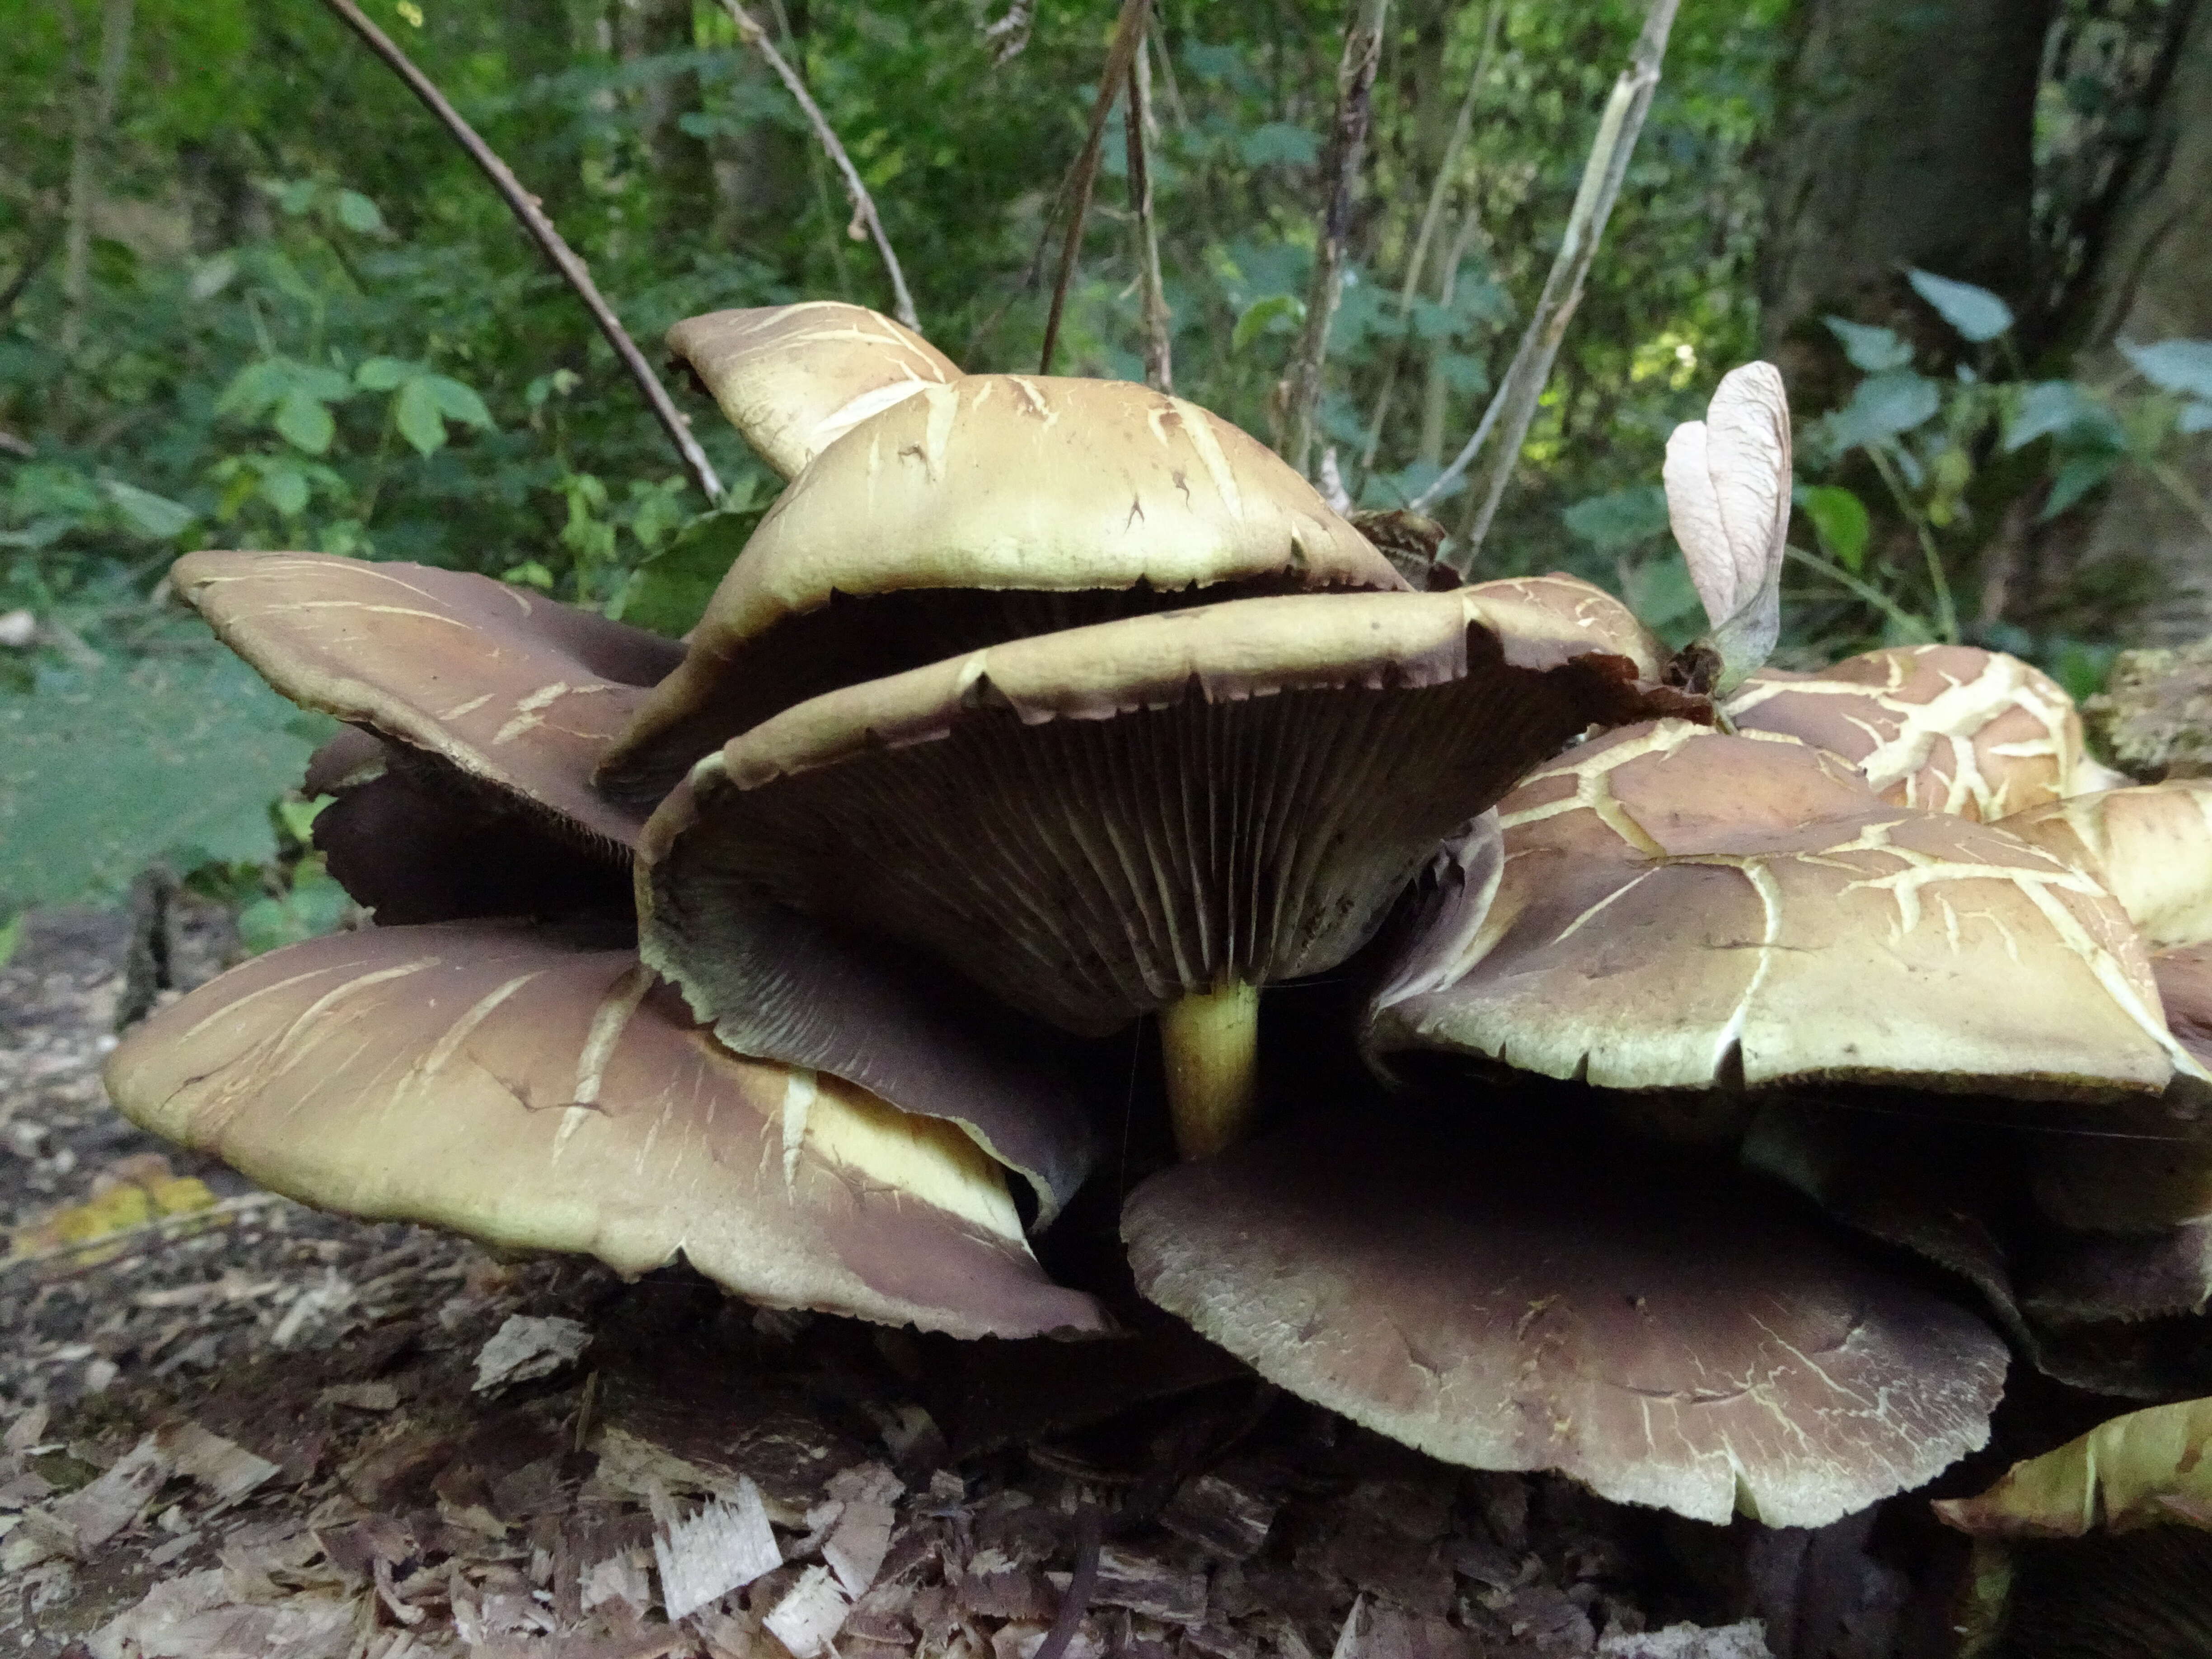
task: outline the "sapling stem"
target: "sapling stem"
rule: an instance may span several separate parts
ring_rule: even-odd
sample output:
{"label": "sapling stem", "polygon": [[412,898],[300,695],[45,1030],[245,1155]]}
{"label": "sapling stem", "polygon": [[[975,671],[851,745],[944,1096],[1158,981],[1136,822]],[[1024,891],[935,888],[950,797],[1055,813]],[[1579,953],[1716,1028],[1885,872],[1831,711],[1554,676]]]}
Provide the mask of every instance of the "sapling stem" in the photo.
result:
{"label": "sapling stem", "polygon": [[1163,1008],[1158,1013],[1171,1123],[1178,1151],[1185,1160],[1208,1156],[1237,1143],[1248,1133],[1257,1106],[1258,986],[1237,981],[1211,992],[1190,994]]}

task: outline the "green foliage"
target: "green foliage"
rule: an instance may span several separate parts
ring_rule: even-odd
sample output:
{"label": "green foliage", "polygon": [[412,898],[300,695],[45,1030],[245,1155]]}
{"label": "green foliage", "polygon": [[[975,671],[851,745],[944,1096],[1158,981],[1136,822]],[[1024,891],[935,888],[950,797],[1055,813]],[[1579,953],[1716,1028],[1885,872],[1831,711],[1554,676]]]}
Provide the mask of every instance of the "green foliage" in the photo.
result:
{"label": "green foliage", "polygon": [[295,783],[315,739],[331,723],[307,718],[267,690],[246,665],[224,653],[152,655],[131,665],[112,660],[45,675],[34,692],[0,697],[0,909],[120,892],[140,869],[163,860],[184,870],[210,860],[260,862],[275,855],[269,803]]}

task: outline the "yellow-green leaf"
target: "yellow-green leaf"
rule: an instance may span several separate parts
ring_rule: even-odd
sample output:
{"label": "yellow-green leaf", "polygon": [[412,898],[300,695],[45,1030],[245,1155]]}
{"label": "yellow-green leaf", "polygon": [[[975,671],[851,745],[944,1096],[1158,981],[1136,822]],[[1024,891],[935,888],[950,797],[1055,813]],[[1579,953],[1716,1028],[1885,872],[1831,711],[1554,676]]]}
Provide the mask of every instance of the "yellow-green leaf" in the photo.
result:
{"label": "yellow-green leaf", "polygon": [[2141,1409],[2121,1416],[2043,1455],[2018,1463],[1990,1489],[1976,1498],[1939,1501],[1934,1505],[1941,1518],[1960,1530],[1987,1536],[2076,1537],[2099,1528],[2119,1529],[2169,1522],[2212,1527],[2212,1398]]}

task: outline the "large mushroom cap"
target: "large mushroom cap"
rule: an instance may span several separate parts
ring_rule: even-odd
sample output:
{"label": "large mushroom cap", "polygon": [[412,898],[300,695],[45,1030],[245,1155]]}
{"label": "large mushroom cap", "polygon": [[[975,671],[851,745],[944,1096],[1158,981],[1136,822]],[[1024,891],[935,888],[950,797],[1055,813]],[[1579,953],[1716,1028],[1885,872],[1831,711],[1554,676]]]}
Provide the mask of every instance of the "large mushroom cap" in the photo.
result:
{"label": "large mushroom cap", "polygon": [[735,734],[812,696],[1017,637],[1223,597],[1338,588],[1398,590],[1407,586],[1389,562],[1271,451],[1201,408],[1131,382],[977,374],[926,387],[855,427],[812,459],[777,501],[714,596],[680,669],[662,685],[600,768],[601,783],[623,796],[658,795],[694,761]]}
{"label": "large mushroom cap", "polygon": [[1984,1442],[2007,1364],[2002,1342],[1962,1310],[1860,1264],[1774,1189],[1641,1152],[1620,1157],[1583,1146],[1537,1153],[1365,1120],[1303,1127],[1152,1176],[1127,1202],[1122,1226],[1140,1290],[1285,1388],[1442,1459],[1486,1469],[1556,1469],[1615,1501],[1656,1505],[1715,1522],[1740,1510],[1772,1525],[1817,1526],[1926,1480]]}
{"label": "large mushroom cap", "polygon": [[862,421],[930,386],[948,384],[961,374],[951,360],[904,325],[869,309],[841,301],[811,301],[782,307],[721,311],[682,320],[670,329],[666,343],[686,360],[752,448],[785,478],[793,477],[833,441]]}
{"label": "large mushroom cap", "polygon": [[[1692,1089],[1826,1078],[2060,1100],[2154,1096],[2179,1076],[2200,1084],[2203,1073],[2166,1030],[2144,948],[2119,905],[2088,875],[1990,824],[1887,804],[1835,756],[1783,736],[1723,734],[1663,720],[1602,735],[1530,775],[1500,805],[1504,858],[1493,895],[1472,890],[1432,922],[1370,1014],[1372,1050],[1443,1049],[1618,1089]],[[2147,1118],[2191,1109],[2191,1103],[2147,1101]]]}
{"label": "large mushroom cap", "polygon": [[118,1104],[142,1127],[223,1159],[276,1191],[354,1215],[441,1224],[504,1247],[586,1252],[630,1274],[684,1257],[729,1290],[771,1305],[820,1309],[961,1334],[1022,1335],[1101,1325],[1093,1303],[1048,1283],[1027,1250],[1000,1170],[953,1127],[900,1113],[863,1091],[803,1069],[746,1061],[720,1048],[628,950],[592,948],[553,931],[479,923],[375,929],[314,940],[253,960],[165,1009],[133,1032],[109,1062],[106,1081]]}
{"label": "large mushroom cap", "polygon": [[1736,727],[1794,736],[1850,761],[1884,798],[1899,804],[1990,820],[2069,794],[2084,757],[2081,721],[2071,701],[2054,681],[2016,657],[1973,647],[1941,645],[1881,649],[1848,659],[1815,674],[1769,669],[1753,674],[1724,707]]}
{"label": "large mushroom cap", "polygon": [[921,945],[1012,1004],[1079,1033],[1098,1034],[1188,994],[1320,971],[1356,950],[1437,840],[1492,801],[1526,767],[1586,726],[1649,706],[1637,678],[1657,665],[1632,629],[1614,635],[1476,587],[1449,593],[1296,597],[1234,602],[1027,639],[819,697],[747,732],[700,764],[647,826],[642,880],[648,957],[688,986],[728,893],[752,891]]}
{"label": "large mushroom cap", "polygon": [[643,814],[605,799],[589,785],[597,755],[681,658],[676,643],[482,576],[409,564],[373,562],[319,554],[211,551],[186,555],[172,571],[176,592],[202,612],[221,638],[291,701],[367,729],[453,768],[462,778],[619,848],[632,841]]}

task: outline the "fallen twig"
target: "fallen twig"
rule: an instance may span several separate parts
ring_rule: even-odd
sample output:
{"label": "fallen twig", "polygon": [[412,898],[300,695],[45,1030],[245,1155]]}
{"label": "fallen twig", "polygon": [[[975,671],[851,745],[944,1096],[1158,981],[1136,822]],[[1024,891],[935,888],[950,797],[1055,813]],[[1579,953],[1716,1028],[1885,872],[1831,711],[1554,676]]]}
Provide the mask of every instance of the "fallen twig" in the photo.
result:
{"label": "fallen twig", "polygon": [[1063,1659],[1088,1610],[1097,1580],[1103,1531],[1103,1515],[1096,1506],[1086,1506],[1079,1515],[1077,1547],[1072,1577],[1052,1624],[1033,1656],[1033,1659]]}
{"label": "fallen twig", "polygon": [[1629,64],[1617,78],[1597,131],[1559,247],[1528,325],[1482,423],[1451,465],[1410,505],[1422,511],[1465,474],[1494,428],[1502,428],[1482,486],[1474,490],[1472,511],[1450,561],[1463,574],[1471,568],[1510,476],[1561,340],[1582,296],[1583,285],[1654,94],[1679,0],[1652,0]]}
{"label": "fallen twig", "polygon": [[720,0],[724,11],[730,16],[744,42],[757,52],[780,78],[808,118],[821,145],[842,173],[856,221],[866,228],[878,249],[893,291],[894,312],[899,321],[919,333],[920,323],[900,265],[872,198],[843,145],[795,70],[776,49],[765,31],[736,0]]}
{"label": "fallen twig", "polygon": [[1327,170],[1332,183],[1321,222],[1304,330],[1285,382],[1283,456],[1302,474],[1308,471],[1322,383],[1328,331],[1340,297],[1350,216],[1371,115],[1371,92],[1378,64],[1389,0],[1358,0],[1347,29],[1338,74],[1338,98]]}
{"label": "fallen twig", "polygon": [[1102,150],[1103,137],[1108,116],[1128,76],[1134,54],[1143,40],[1150,9],[1150,0],[1124,0],[1099,84],[1084,148],[1070,176],[1066,225],[1041,351],[1040,374],[1050,374],[1066,295],[1078,257]]}
{"label": "fallen twig", "polygon": [[1152,131],[1148,56],[1140,49],[1133,55],[1129,70],[1126,122],[1130,193],[1136,217],[1143,301],[1146,384],[1166,393],[1173,391],[1171,331],[1163,282],[1148,150]]}
{"label": "fallen twig", "polygon": [[579,297],[646,398],[653,412],[674,444],[696,483],[711,502],[719,501],[724,491],[717,473],[663,385],[593,283],[586,266],[511,171],[398,46],[349,0],[324,0],[324,3],[352,29],[436,117],[483,172],[550,262]]}

